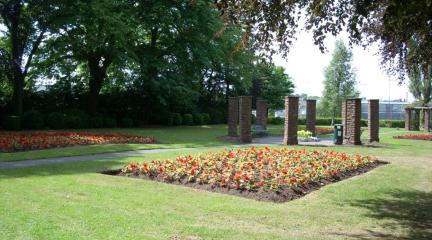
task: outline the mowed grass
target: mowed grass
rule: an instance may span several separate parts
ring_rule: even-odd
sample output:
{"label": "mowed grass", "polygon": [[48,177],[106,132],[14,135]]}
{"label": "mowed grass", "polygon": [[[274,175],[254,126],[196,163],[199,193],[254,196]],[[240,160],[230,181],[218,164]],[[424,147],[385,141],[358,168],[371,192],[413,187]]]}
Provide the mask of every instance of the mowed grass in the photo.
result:
{"label": "mowed grass", "polygon": [[180,154],[200,154],[209,151],[217,151],[227,147],[198,148],[168,153],[151,154],[114,160],[113,159],[10,170],[0,170],[0,233],[3,239],[167,239],[176,237],[180,239],[372,239],[380,238],[395,239],[432,239],[432,142],[405,140],[395,140],[391,136],[405,132],[394,129],[383,129],[381,139],[386,148],[349,147],[345,146],[319,149],[332,149],[353,153],[372,154],[391,163],[359,176],[326,186],[300,199],[281,204],[265,202],[151,181],[104,175],[97,173],[109,169],[117,169],[132,161],[149,161],[153,159],[171,159]]}
{"label": "mowed grass", "polygon": [[22,152],[8,153],[0,153],[0,162],[47,158],[86,155],[104,153],[128,151],[149,149],[178,148],[189,148],[210,146],[227,145],[228,143],[223,141],[222,137],[226,135],[227,129],[226,125],[210,125],[206,126],[193,126],[171,127],[138,128],[122,129],[86,129],[77,131],[89,132],[112,133],[122,133],[145,136],[152,136],[156,138],[158,144],[112,144],[94,145],[58,148]]}

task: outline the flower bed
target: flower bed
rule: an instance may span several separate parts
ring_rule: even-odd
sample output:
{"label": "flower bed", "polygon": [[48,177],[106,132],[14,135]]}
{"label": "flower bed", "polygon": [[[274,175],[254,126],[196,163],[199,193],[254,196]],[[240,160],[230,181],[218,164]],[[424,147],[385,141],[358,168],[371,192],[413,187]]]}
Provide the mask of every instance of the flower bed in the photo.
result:
{"label": "flower bed", "polygon": [[155,139],[152,137],[127,135],[123,134],[110,134],[96,133],[74,132],[0,132],[0,152],[10,152],[30,150],[45,149],[81,145],[108,144],[130,144],[134,143],[141,144],[155,143]]}
{"label": "flower bed", "polygon": [[130,163],[124,167],[118,175],[144,178],[172,183],[188,185],[209,190],[246,196],[261,200],[284,201],[299,197],[316,188],[328,182],[335,181],[372,168],[379,164],[376,158],[369,156],[351,155],[330,151],[317,151],[270,148],[266,147],[261,149],[241,149],[216,153],[209,153],[195,157],[189,156],[180,156],[173,160],[144,162],[140,163]]}
{"label": "flower bed", "polygon": [[334,128],[330,127],[316,127],[316,134],[319,135],[332,134],[334,132]]}
{"label": "flower bed", "polygon": [[432,141],[432,134],[403,134],[405,135],[394,136],[395,139],[406,139],[419,140]]}

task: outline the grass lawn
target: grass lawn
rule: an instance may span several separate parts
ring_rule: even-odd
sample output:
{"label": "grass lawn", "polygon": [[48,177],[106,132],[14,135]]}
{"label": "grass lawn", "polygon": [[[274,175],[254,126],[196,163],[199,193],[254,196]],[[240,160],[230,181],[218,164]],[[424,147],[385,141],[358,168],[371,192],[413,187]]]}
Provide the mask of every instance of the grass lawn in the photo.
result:
{"label": "grass lawn", "polygon": [[[353,153],[372,154],[391,163],[359,176],[326,186],[300,199],[281,204],[268,202],[262,202],[234,196],[208,192],[180,186],[144,180],[104,175],[96,173],[108,169],[118,169],[128,162],[135,161],[172,158],[180,154],[197,154],[209,151],[216,151],[226,147],[202,147],[184,151],[154,154],[137,157],[104,160],[0,171],[0,233],[3,239],[166,239],[177,237],[181,239],[364,239],[375,238],[400,239],[432,239],[432,142],[392,139],[392,135],[404,133],[395,129],[382,129],[381,139],[387,148],[373,148],[340,146],[331,149]],[[188,139],[195,129],[182,136],[172,136],[176,139]],[[198,137],[194,137],[199,146]],[[170,136],[169,129],[165,135]]]}

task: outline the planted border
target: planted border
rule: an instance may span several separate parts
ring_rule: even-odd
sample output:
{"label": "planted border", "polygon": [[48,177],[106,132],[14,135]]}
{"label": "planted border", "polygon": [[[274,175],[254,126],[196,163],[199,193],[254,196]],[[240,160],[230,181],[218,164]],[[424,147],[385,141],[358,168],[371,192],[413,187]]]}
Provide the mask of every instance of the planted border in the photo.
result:
{"label": "planted border", "polygon": [[227,193],[266,201],[283,202],[300,197],[326,184],[363,173],[381,164],[375,157],[345,154],[333,151],[299,150],[284,148],[266,148],[240,149],[215,153],[209,153],[198,156],[179,156],[174,160],[167,160],[163,161],[155,160],[150,162],[130,163],[120,171],[110,173],[116,175],[147,179],[188,186],[211,191]]}
{"label": "planted border", "polygon": [[417,140],[432,141],[432,134],[404,134],[402,135],[394,136],[395,139],[406,139]]}

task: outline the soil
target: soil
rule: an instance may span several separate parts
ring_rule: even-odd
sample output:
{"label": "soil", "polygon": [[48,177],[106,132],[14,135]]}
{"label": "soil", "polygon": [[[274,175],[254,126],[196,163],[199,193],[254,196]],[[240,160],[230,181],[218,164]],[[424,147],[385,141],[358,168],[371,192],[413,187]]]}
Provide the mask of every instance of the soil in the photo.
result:
{"label": "soil", "polygon": [[264,190],[262,189],[254,191],[250,190],[243,190],[224,188],[226,187],[213,186],[209,184],[188,183],[186,180],[182,181],[168,182],[161,179],[144,175],[126,175],[119,170],[112,170],[101,172],[104,174],[110,175],[136,178],[145,180],[149,180],[185,186],[213,192],[233,195],[263,201],[281,203],[300,198],[326,185],[346,179],[365,173],[374,169],[375,168],[384,164],[388,164],[388,162],[378,161],[354,170],[342,172],[335,175],[315,182],[311,182],[295,187],[287,187],[276,192],[271,190]]}

